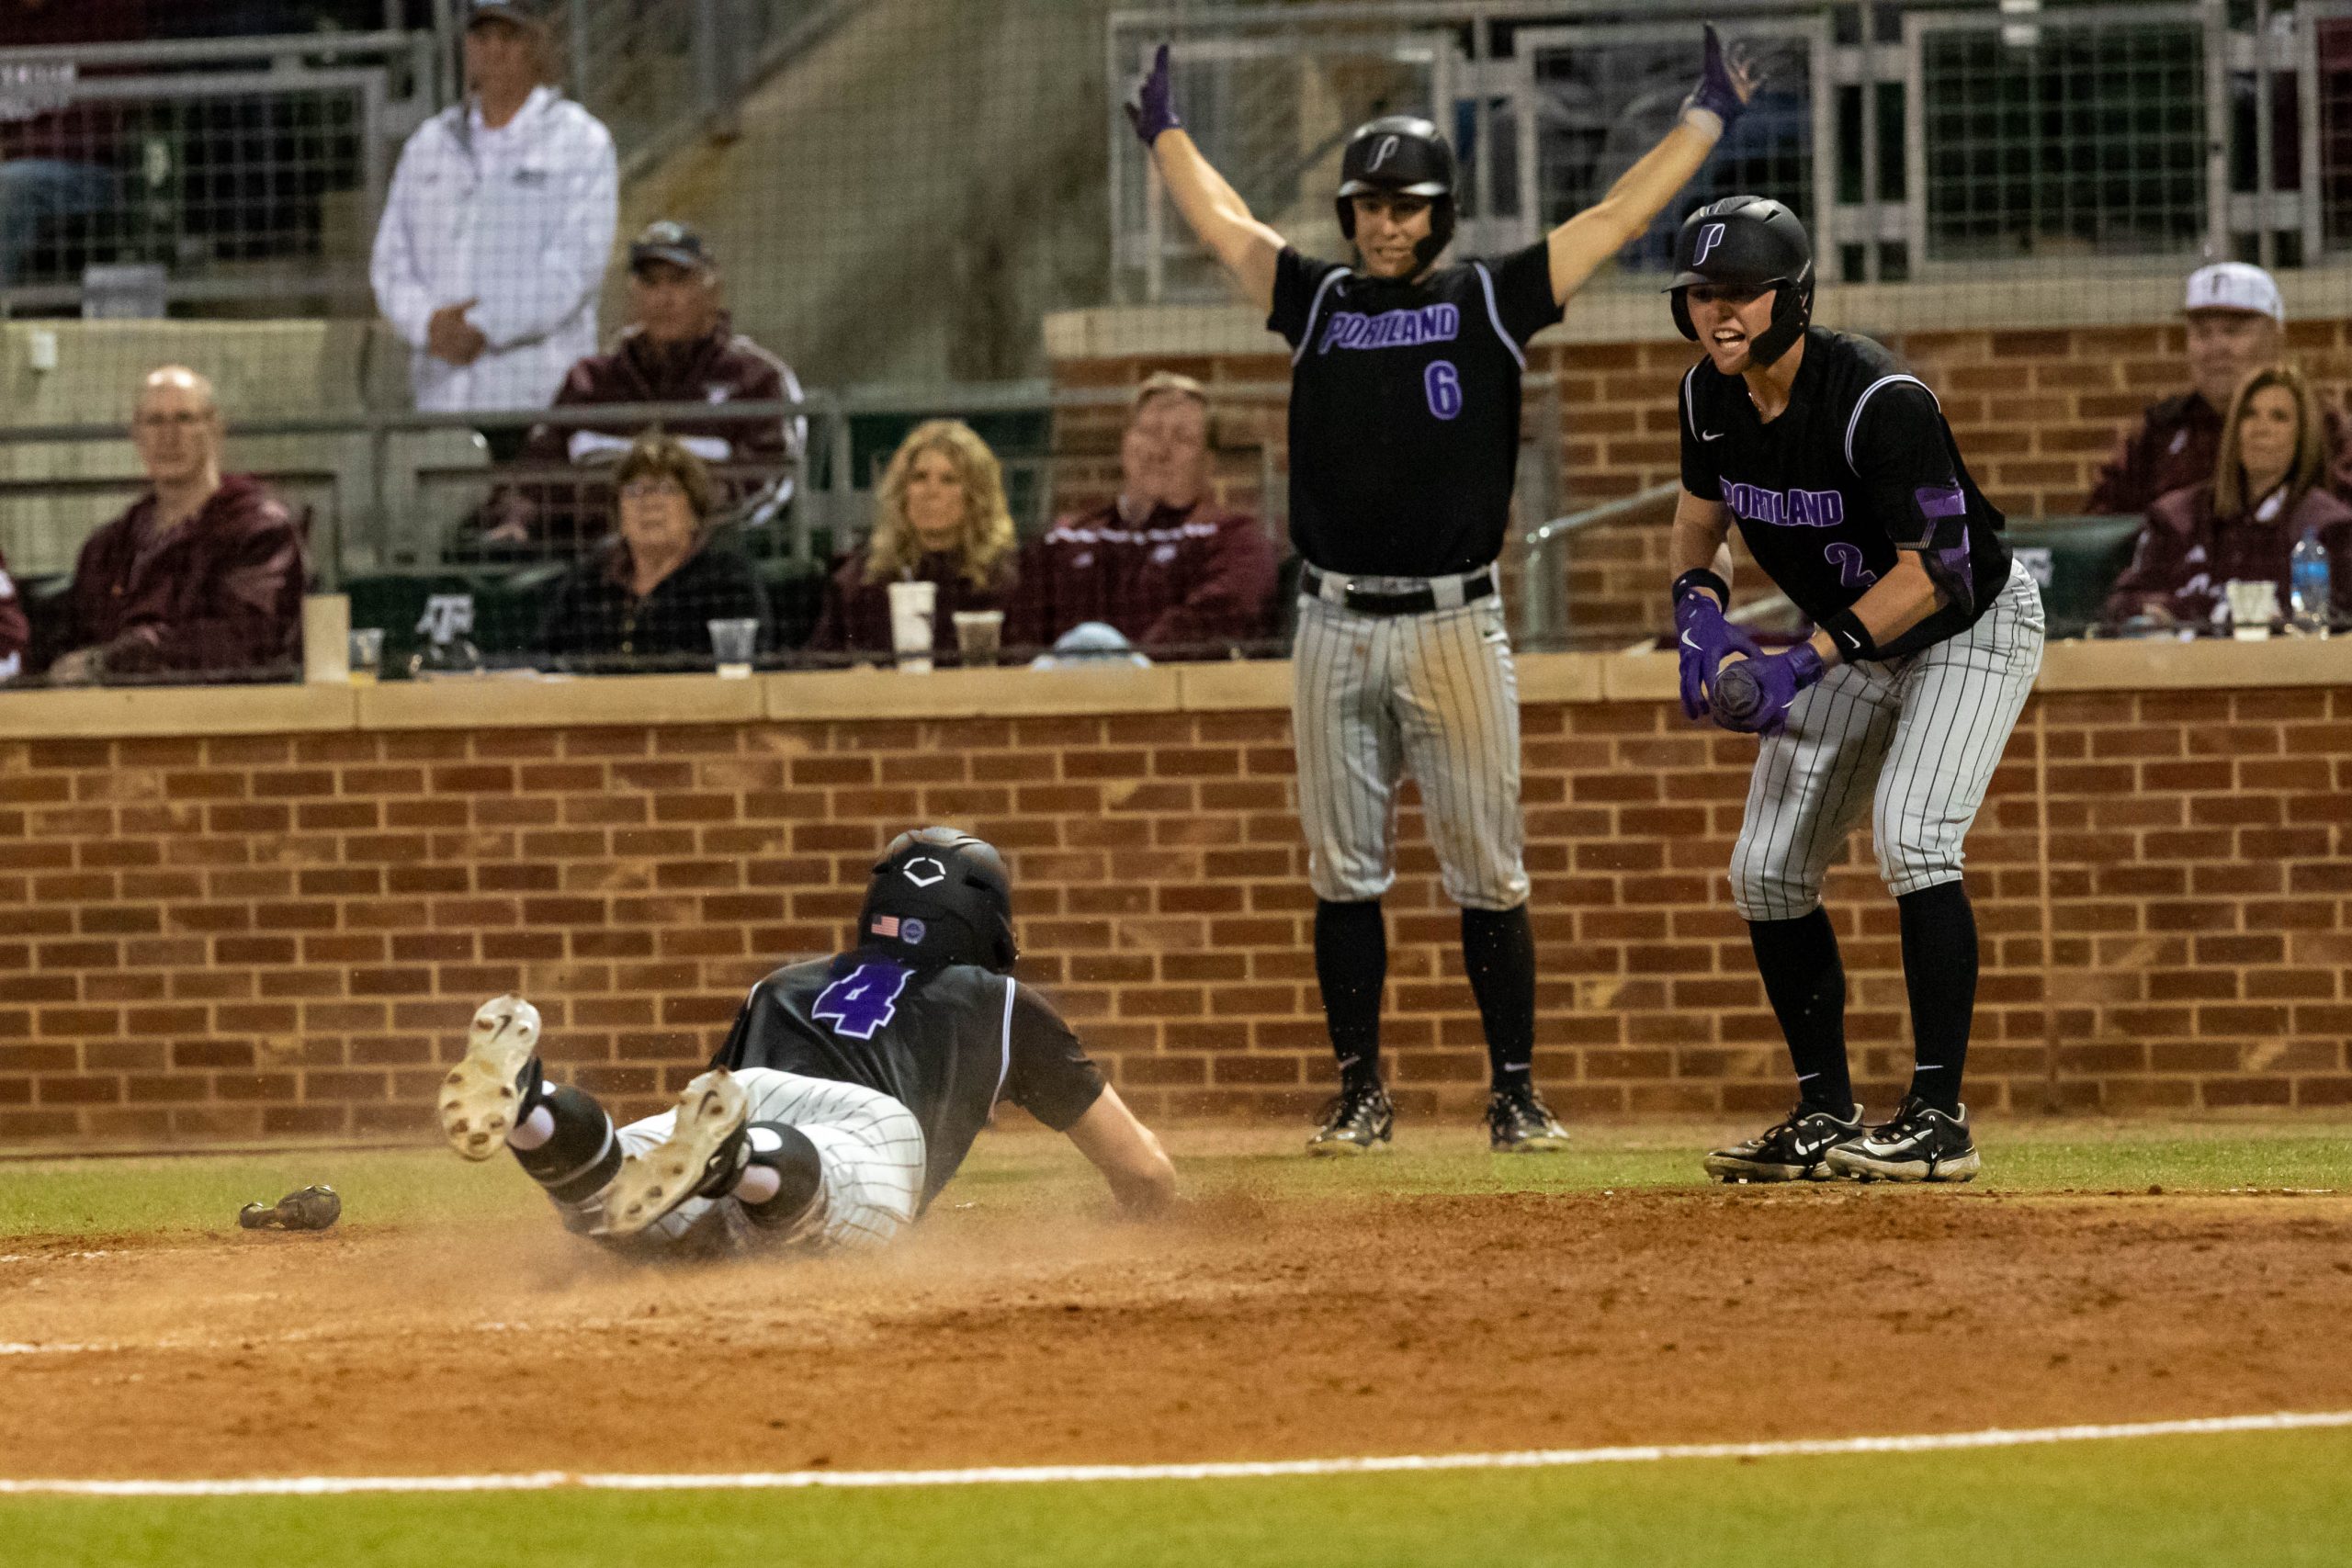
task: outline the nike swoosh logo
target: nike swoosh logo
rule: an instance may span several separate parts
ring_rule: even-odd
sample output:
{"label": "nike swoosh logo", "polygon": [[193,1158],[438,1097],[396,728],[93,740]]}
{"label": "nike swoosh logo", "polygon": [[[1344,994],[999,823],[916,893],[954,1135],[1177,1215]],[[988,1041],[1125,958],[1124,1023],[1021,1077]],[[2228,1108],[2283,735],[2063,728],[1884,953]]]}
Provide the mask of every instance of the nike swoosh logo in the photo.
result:
{"label": "nike swoosh logo", "polygon": [[1724,433],[1717,432],[1713,433],[1701,432],[1701,439],[1705,442],[1711,442],[1720,439]]}
{"label": "nike swoosh logo", "polygon": [[1698,646],[1686,630],[1681,636],[1680,641],[1685,645],[1695,650],[1700,650]]}

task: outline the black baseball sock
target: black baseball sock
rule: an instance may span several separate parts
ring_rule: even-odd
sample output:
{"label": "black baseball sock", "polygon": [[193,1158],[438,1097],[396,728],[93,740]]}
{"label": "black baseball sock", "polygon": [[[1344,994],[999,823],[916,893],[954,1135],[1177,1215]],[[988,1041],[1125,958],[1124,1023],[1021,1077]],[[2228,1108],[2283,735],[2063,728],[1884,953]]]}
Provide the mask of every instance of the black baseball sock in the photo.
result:
{"label": "black baseball sock", "polygon": [[1844,1035],[1845,980],[1834,930],[1825,909],[1819,908],[1796,919],[1749,921],[1751,942],[1766,991],[1785,1035],[1805,1108],[1828,1110],[1842,1118],[1852,1114],[1853,1105]]}
{"label": "black baseball sock", "polygon": [[1903,960],[1915,1040],[1915,1067],[1910,1095],[1949,1114],[1957,1114],[1979,973],[1979,942],[1973,908],[1962,882],[1952,880],[1898,897]]}
{"label": "black baseball sock", "polygon": [[1385,924],[1379,901],[1317,902],[1315,927],[1316,967],[1329,1030],[1344,1086],[1379,1079],[1379,1021],[1386,964]]}
{"label": "black baseball sock", "polygon": [[580,1204],[602,1190],[618,1171],[625,1156],[608,1113],[591,1095],[567,1085],[548,1087],[540,1104],[555,1120],[554,1134],[536,1148],[513,1150],[523,1169],[560,1202]]}
{"label": "black baseball sock", "polygon": [[1531,1081],[1534,1021],[1535,964],[1532,928],[1524,905],[1499,911],[1464,907],[1461,912],[1461,937],[1467,973],[1481,1015],[1489,1056],[1492,1089],[1499,1090],[1526,1087]]}

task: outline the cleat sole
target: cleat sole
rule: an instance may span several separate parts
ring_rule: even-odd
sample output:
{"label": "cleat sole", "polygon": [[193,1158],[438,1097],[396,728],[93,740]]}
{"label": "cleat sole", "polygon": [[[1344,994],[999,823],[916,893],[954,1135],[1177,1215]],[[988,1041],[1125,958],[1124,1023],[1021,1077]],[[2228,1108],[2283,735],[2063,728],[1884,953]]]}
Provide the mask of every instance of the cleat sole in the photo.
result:
{"label": "cleat sole", "polygon": [[502,1147],[514,1124],[520,1096],[515,1082],[536,1052],[540,1028],[539,1014],[528,1002],[510,994],[482,1004],[471,1022],[466,1056],[446,1076],[436,1105],[444,1137],[461,1157],[477,1162],[490,1158]]}
{"label": "cleat sole", "polygon": [[719,1068],[696,1077],[681,1095],[674,1129],[668,1140],[650,1150],[628,1156],[601,1199],[603,1222],[597,1234],[624,1236],[638,1234],[660,1221],[695,1193],[713,1156],[743,1123],[749,1107],[746,1093],[731,1073]]}

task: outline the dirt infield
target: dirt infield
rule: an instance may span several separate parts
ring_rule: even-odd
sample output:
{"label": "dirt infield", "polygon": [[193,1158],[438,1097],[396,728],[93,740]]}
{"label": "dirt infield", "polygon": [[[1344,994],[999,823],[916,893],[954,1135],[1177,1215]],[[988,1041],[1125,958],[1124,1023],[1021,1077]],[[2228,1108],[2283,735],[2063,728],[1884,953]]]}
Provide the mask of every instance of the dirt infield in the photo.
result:
{"label": "dirt infield", "polygon": [[0,1474],[21,1477],[787,1469],[1269,1458],[1917,1431],[2352,1406],[2352,1199],[2337,1196],[2042,1196],[1844,1188],[1309,1201],[1215,1196],[1161,1228],[1012,1212],[954,1190],[919,1234],[885,1258],[813,1262],[762,1260],[658,1270],[620,1266],[544,1222],[347,1233],[17,1243],[0,1263]]}

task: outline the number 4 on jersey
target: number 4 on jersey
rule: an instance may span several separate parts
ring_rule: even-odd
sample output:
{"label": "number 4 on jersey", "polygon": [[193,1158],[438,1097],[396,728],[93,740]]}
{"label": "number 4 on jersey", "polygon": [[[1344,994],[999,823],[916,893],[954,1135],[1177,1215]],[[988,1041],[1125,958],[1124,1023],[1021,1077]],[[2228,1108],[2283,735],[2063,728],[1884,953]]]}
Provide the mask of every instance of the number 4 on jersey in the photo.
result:
{"label": "number 4 on jersey", "polygon": [[831,1024],[838,1033],[862,1040],[871,1040],[876,1032],[890,1021],[895,1013],[896,1002],[909,979],[909,971],[895,962],[867,962],[829,985],[817,999],[811,1010],[814,1019]]}

